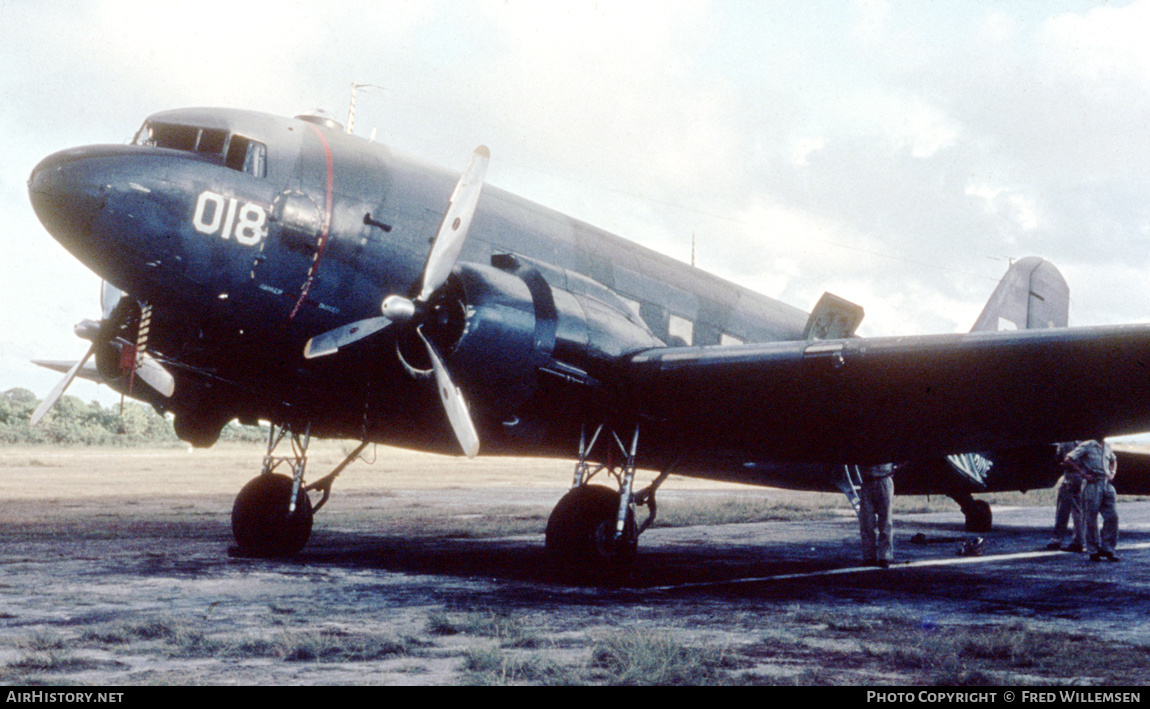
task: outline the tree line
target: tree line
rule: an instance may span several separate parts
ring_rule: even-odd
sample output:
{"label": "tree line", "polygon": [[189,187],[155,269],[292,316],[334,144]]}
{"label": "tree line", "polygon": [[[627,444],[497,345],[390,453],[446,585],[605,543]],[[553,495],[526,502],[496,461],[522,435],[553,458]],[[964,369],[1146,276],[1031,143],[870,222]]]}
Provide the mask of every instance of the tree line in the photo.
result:
{"label": "tree line", "polygon": [[[74,395],[64,395],[35,428],[29,425],[29,419],[41,400],[31,391],[23,388],[12,388],[0,394],[0,445],[72,445],[83,446],[104,445],[113,446],[182,445],[172,426],[171,417],[159,414],[152,407],[131,400],[105,407],[96,401],[86,403]],[[262,427],[244,426],[232,421],[223,431],[220,441],[266,441],[267,431]]]}

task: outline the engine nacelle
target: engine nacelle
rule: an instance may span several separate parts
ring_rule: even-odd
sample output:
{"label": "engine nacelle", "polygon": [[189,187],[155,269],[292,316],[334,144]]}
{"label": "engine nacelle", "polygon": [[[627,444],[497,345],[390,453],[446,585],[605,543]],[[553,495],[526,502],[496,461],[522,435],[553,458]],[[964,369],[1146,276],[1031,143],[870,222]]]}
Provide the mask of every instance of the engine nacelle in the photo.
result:
{"label": "engine nacelle", "polygon": [[629,316],[622,301],[615,303],[551,286],[538,269],[518,260],[498,261],[501,267],[461,264],[435,305],[438,315],[425,329],[443,355],[455,381],[466,392],[469,403],[487,413],[508,416],[516,415],[540,386],[540,377],[552,377],[571,385],[597,388],[607,368],[623,353],[662,345],[636,317]]}

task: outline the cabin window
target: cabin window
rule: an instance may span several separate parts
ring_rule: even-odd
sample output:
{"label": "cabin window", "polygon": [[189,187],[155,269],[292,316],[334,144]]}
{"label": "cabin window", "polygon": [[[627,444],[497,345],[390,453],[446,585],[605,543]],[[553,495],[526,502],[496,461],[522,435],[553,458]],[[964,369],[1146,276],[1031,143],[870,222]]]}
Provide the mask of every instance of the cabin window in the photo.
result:
{"label": "cabin window", "polygon": [[668,331],[671,342],[667,343],[682,346],[689,346],[693,344],[693,322],[684,318],[674,315],[669,315]]}
{"label": "cabin window", "polygon": [[641,323],[641,306],[639,301],[620,296],[621,300],[628,306],[630,315],[632,320],[637,323]]}
{"label": "cabin window", "polygon": [[726,333],[722,333],[720,337],[720,345],[740,345],[745,343],[742,339]]}

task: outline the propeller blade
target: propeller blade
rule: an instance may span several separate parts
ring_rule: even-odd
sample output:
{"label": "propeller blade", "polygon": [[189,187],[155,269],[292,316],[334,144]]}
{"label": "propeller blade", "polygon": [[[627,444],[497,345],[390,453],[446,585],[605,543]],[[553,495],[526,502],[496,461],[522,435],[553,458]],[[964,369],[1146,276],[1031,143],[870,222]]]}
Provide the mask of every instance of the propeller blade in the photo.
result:
{"label": "propeller blade", "polygon": [[435,348],[424,336],[421,330],[416,330],[426,346],[436,378],[437,389],[450,423],[465,455],[469,458],[475,457],[479,449],[479,437],[469,414],[466,402],[461,392],[453,383]]}
{"label": "propeller blade", "polygon": [[34,411],[29,421],[31,426],[37,425],[44,416],[60,398],[74,379],[77,373],[94,353],[97,345],[93,343],[83,358],[73,366]]}
{"label": "propeller blade", "polygon": [[422,288],[418,300],[425,301],[446,281],[462,249],[483,185],[485,174],[490,158],[490,153],[486,146],[479,146],[475,150],[452,194],[450,203],[433,245],[425,269]]}
{"label": "propeller blade", "polygon": [[155,390],[167,398],[173,395],[175,388],[175,377],[153,357],[145,352],[141,355],[135,371],[136,375]]}
{"label": "propeller blade", "polygon": [[392,323],[387,317],[375,317],[356,321],[321,334],[309,340],[306,345],[303,353],[305,358],[311,359],[329,355],[337,352],[340,348],[355,342],[383,329]]}

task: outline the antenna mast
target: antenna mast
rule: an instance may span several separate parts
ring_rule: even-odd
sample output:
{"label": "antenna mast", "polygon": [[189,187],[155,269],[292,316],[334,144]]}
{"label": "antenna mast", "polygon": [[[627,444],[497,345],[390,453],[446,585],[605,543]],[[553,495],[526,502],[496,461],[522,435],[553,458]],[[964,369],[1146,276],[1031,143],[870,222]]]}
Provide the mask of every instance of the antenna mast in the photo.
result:
{"label": "antenna mast", "polygon": [[361,88],[376,88],[383,89],[384,87],[372,84],[360,83],[351,83],[351,90],[348,117],[346,124],[346,131],[349,135],[353,132],[357,90]]}

